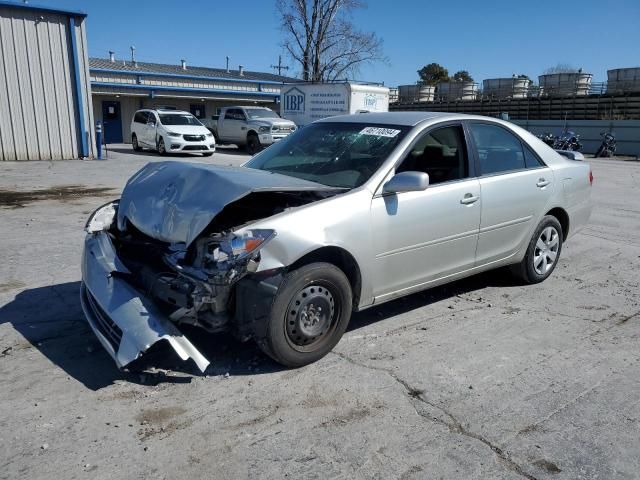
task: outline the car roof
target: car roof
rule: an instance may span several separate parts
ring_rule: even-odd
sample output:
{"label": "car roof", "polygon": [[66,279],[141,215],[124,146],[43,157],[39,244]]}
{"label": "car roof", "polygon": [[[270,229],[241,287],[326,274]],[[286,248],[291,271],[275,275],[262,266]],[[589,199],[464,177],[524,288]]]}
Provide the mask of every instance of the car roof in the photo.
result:
{"label": "car roof", "polygon": [[191,115],[191,113],[187,111],[178,110],[170,109],[164,109],[144,108],[146,109],[142,109],[138,110],[138,112],[151,111],[164,114],[181,114],[179,115],[187,114]]}
{"label": "car roof", "polygon": [[474,117],[458,113],[439,112],[417,111],[414,112],[406,111],[404,112],[370,112],[348,115],[341,115],[318,120],[320,122],[334,122],[357,123],[372,123],[386,125],[391,125],[414,126],[424,121],[436,119],[440,120],[468,118]]}
{"label": "car roof", "polygon": [[240,105],[236,106],[232,106],[224,107],[228,109],[233,108],[253,109],[271,110],[270,108],[261,106],[245,106]]}

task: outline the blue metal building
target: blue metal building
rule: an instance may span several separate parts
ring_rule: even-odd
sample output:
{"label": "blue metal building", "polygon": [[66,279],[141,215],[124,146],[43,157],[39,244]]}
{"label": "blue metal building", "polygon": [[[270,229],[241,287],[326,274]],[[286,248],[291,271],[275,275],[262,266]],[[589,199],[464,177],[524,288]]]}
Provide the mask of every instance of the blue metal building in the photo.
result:
{"label": "blue metal building", "polygon": [[43,6],[0,0],[0,160],[46,160],[84,158],[94,156],[95,141],[88,54],[85,26],[86,15],[82,12],[62,10]]}

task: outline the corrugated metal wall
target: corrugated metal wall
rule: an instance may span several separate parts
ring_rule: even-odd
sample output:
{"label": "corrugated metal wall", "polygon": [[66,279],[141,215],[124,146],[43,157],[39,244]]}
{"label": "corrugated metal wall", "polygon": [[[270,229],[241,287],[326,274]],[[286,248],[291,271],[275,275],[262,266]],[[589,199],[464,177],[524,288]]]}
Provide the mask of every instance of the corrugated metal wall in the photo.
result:
{"label": "corrugated metal wall", "polygon": [[[67,15],[28,9],[22,9],[0,6],[0,160],[40,160],[77,158],[81,156],[81,135],[86,135],[90,157],[94,152],[93,117],[90,99],[90,88],[84,19],[77,17],[75,32],[80,64],[81,102],[77,102],[74,69],[74,61],[71,45],[69,19]],[[80,132],[78,103],[82,104],[85,122],[85,132]]]}

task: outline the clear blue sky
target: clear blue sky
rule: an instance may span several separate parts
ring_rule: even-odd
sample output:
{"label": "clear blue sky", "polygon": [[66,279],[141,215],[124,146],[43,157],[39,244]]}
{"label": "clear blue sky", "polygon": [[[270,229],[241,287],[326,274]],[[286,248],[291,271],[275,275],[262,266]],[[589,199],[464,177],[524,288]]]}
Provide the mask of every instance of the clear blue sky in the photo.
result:
{"label": "clear blue sky", "polygon": [[[355,21],[360,28],[375,31],[384,41],[384,51],[390,63],[363,68],[358,78],[383,82],[390,86],[416,82],[416,70],[426,63],[439,62],[452,72],[461,69],[469,70],[475,80],[524,73],[535,79],[545,69],[560,63],[570,64],[594,75],[594,81],[605,81],[607,68],[640,67],[640,0],[528,0],[440,1],[420,0],[368,0],[368,8],[356,12]],[[177,64],[185,57],[190,65],[224,67],[226,54],[231,58],[231,65],[243,64],[247,70],[270,71],[281,53],[281,35],[273,0],[160,0],[32,0],[33,4],[81,10],[87,12],[90,55],[107,57],[109,50],[115,50],[119,58],[129,57],[129,45],[136,45],[138,60]]]}

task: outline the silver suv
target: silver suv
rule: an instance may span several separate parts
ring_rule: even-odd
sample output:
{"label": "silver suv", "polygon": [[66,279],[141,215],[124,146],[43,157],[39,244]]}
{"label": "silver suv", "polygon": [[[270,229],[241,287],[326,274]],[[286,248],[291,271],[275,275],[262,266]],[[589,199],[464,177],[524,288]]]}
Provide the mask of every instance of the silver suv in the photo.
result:
{"label": "silver suv", "polygon": [[189,112],[174,110],[160,110],[144,109],[136,112],[131,123],[131,138],[134,151],[139,151],[146,147],[155,150],[162,155],[177,152],[199,152],[206,156],[211,156],[215,151],[215,139],[212,133],[196,118]]}

